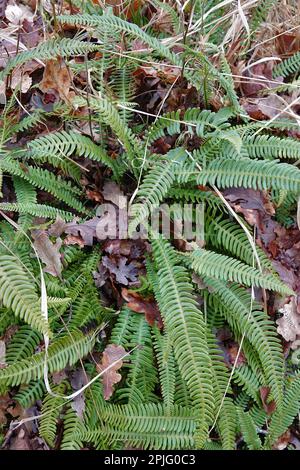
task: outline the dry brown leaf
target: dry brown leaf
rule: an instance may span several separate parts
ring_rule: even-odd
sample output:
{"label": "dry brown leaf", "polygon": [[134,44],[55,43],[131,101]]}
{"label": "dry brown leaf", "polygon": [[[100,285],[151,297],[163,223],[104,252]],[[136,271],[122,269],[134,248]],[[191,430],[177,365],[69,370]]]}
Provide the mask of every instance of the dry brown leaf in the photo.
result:
{"label": "dry brown leaf", "polygon": [[47,62],[44,72],[43,78],[38,87],[45,93],[51,90],[55,90],[59,95],[62,100],[69,103],[75,95],[73,91],[70,91],[72,80],[72,76],[70,70],[66,66],[62,60],[56,60],[52,59]]}
{"label": "dry brown leaf", "polygon": [[294,297],[290,302],[284,305],[282,309],[278,311],[284,315],[280,319],[276,320],[276,324],[278,325],[277,330],[280,335],[287,341],[295,341],[297,336],[300,335],[300,316],[297,311],[297,305]]}
{"label": "dry brown leaf", "polygon": [[2,340],[0,340],[0,369],[6,367],[6,343]]}
{"label": "dry brown leaf", "polygon": [[111,366],[110,369],[103,373],[102,378],[104,399],[109,400],[114,390],[114,385],[118,383],[122,378],[121,374],[115,372],[122,367],[123,363],[122,358],[126,353],[125,349],[121,346],[110,344],[105,349],[103,352],[102,363],[96,366],[99,373]]}
{"label": "dry brown leaf", "polygon": [[17,25],[22,24],[24,20],[26,20],[30,22],[32,22],[34,17],[34,13],[32,11],[28,6],[24,5],[22,5],[19,1],[19,5],[11,4],[6,7],[5,12],[5,16],[9,22],[15,25]]}
{"label": "dry brown leaf", "polygon": [[43,271],[51,274],[56,277],[61,277],[62,265],[61,260],[61,256],[59,250],[61,246],[61,240],[57,239],[55,243],[52,243],[49,236],[45,230],[35,230],[31,233],[34,240],[33,244],[37,252],[39,257],[46,266]]}
{"label": "dry brown leaf", "polygon": [[13,90],[17,88],[20,84],[20,89],[22,93],[27,93],[27,92],[31,86],[32,82],[32,78],[30,77],[28,73],[23,73],[23,72],[20,68],[15,70],[12,74],[11,83],[11,89]]}
{"label": "dry brown leaf", "polygon": [[127,306],[133,311],[137,313],[144,313],[146,321],[152,326],[156,323],[159,328],[163,328],[163,324],[161,316],[156,302],[152,299],[146,298],[142,298],[137,292],[131,291],[123,287],[122,292],[122,297],[128,302]]}
{"label": "dry brown leaf", "polygon": [[276,403],[274,400],[270,401],[269,402],[270,388],[268,387],[261,387],[260,390],[260,395],[264,409],[268,415],[272,414],[276,409]]}
{"label": "dry brown leaf", "polygon": [[68,235],[64,240],[64,245],[77,245],[81,248],[83,248],[85,246],[82,237],[73,235]]}

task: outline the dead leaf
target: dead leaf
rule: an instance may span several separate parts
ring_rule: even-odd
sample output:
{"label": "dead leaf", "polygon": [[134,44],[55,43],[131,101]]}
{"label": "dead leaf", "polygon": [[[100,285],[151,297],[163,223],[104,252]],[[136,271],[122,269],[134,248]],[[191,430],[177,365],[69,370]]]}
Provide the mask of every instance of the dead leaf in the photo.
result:
{"label": "dead leaf", "polygon": [[122,367],[123,363],[122,359],[126,352],[124,348],[120,346],[113,344],[109,344],[103,352],[102,363],[96,366],[99,373],[105,370],[110,366],[109,370],[105,371],[101,377],[102,378],[104,399],[109,400],[114,390],[114,385],[118,383],[122,378],[121,374],[115,372]]}
{"label": "dead leaf", "polygon": [[291,434],[290,430],[288,430],[283,434],[281,435],[273,445],[272,448],[274,450],[284,450],[288,445],[290,441],[291,435]]}
{"label": "dead leaf", "polygon": [[99,217],[95,217],[79,224],[77,223],[76,219],[72,222],[66,224],[64,228],[65,233],[76,236],[81,236],[82,239],[85,245],[89,246],[93,246],[93,238],[96,238],[96,231],[97,225],[101,219]]}
{"label": "dead leaf", "polygon": [[2,340],[0,340],[0,369],[5,368],[7,364],[6,363],[6,343]]}
{"label": "dead leaf", "polygon": [[68,246],[71,245],[77,245],[81,248],[83,248],[85,245],[83,239],[79,236],[72,235],[68,235],[64,240],[63,244]]}
{"label": "dead leaf", "polygon": [[138,279],[138,270],[133,262],[127,263],[127,259],[123,257],[120,257],[116,259],[112,259],[106,256],[102,257],[102,265],[108,269],[110,273],[115,275],[117,282],[124,285],[128,285],[129,281],[136,282]]}
{"label": "dead leaf", "polygon": [[[77,369],[72,375],[72,377],[70,382],[72,387],[74,391],[80,390],[83,386],[87,384],[89,379],[88,378],[84,370],[82,369]],[[85,406],[85,397],[83,391],[82,393],[76,396],[73,400],[71,405],[79,419],[83,420],[84,416]]]}
{"label": "dead leaf", "polygon": [[66,102],[69,103],[75,95],[74,91],[70,91],[72,80],[72,76],[70,70],[66,66],[62,60],[56,60],[52,59],[47,62],[44,72],[43,78],[38,87],[45,93],[51,90],[56,91],[61,99]]}
{"label": "dead leaf", "polygon": [[93,275],[95,282],[96,287],[100,288],[101,287],[103,286],[108,278],[109,274],[107,268],[105,268],[101,263],[100,265],[97,272],[94,272]]}
{"label": "dead leaf", "polygon": [[32,84],[32,78],[30,77],[28,73],[25,73],[19,68],[12,73],[11,84],[11,89],[14,90],[20,85],[20,89],[22,93],[27,93]]}
{"label": "dead leaf", "polygon": [[18,4],[20,5],[12,4],[7,6],[5,10],[5,16],[9,22],[15,25],[19,25],[22,24],[25,19],[30,22],[32,22],[34,17],[34,14],[29,7],[20,3]]}
{"label": "dead leaf", "polygon": [[115,182],[109,181],[105,182],[102,193],[105,200],[111,202],[121,209],[125,209],[127,206],[127,199],[123,192],[120,188]]}
{"label": "dead leaf", "polygon": [[58,215],[54,223],[50,226],[48,230],[48,234],[51,236],[58,237],[60,237],[64,231],[66,227],[66,222],[60,217]]}
{"label": "dead leaf", "polygon": [[276,324],[278,325],[277,330],[280,335],[287,341],[295,341],[297,336],[300,335],[300,316],[297,311],[297,306],[296,302],[293,297],[290,302],[285,304],[283,308],[278,311],[284,315],[280,319],[276,320]]}
{"label": "dead leaf", "polygon": [[61,259],[61,255],[59,251],[61,244],[61,240],[57,239],[55,243],[52,243],[49,236],[45,230],[35,230],[31,233],[34,240],[33,244],[37,252],[39,257],[46,266],[43,271],[51,274],[56,277],[61,277],[62,266]]}
{"label": "dead leaf", "polygon": [[129,290],[125,288],[122,288],[122,296],[127,303],[128,308],[137,313],[144,313],[146,321],[152,326],[156,323],[159,329],[163,329],[163,322],[157,304],[153,298],[142,298],[139,293]]}
{"label": "dead leaf", "polygon": [[261,387],[260,390],[260,395],[264,409],[268,415],[272,414],[276,409],[276,403],[273,399],[270,403],[268,400],[268,399],[270,392],[270,388],[268,387]]}

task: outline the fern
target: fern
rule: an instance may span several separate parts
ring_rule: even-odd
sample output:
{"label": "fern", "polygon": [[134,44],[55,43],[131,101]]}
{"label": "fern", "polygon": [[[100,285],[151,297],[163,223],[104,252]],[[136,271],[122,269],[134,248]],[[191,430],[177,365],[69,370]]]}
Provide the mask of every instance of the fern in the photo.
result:
{"label": "fern", "polygon": [[200,172],[197,178],[197,183],[202,185],[213,184],[221,188],[240,187],[265,190],[271,188],[297,192],[300,192],[300,171],[293,166],[285,163],[279,163],[275,161],[266,161],[252,160],[244,158],[240,160],[235,160],[217,159],[210,163],[207,168]]}
{"label": "fern", "polygon": [[174,347],[174,353],[181,373],[186,382],[198,414],[200,423],[197,432],[197,443],[201,448],[207,437],[208,427],[212,420],[213,405],[214,401],[211,384],[210,359],[206,343],[206,337],[204,320],[202,314],[198,309],[194,298],[186,269],[178,265],[176,254],[167,241],[160,238],[152,241],[156,265],[160,267],[158,271],[159,289],[159,304],[166,328]]}
{"label": "fern", "polygon": [[36,292],[35,287],[32,281],[24,267],[18,260],[18,258],[10,254],[1,254],[0,259],[0,298],[4,306],[11,309],[15,315],[29,324],[34,328],[43,333],[49,332],[48,326],[41,312],[39,298]]}
{"label": "fern", "polygon": [[273,77],[275,78],[281,76],[286,77],[292,74],[299,73],[300,67],[300,52],[297,52],[292,56],[282,62],[275,67],[273,71]]}
{"label": "fern", "polygon": [[257,434],[257,431],[254,423],[249,413],[245,412],[237,407],[237,410],[239,421],[244,439],[248,446],[249,450],[261,450],[262,448],[261,442]]}
{"label": "fern", "polygon": [[[48,353],[48,367],[50,373],[61,370],[67,365],[73,365],[81,358],[87,355],[94,345],[93,335],[84,335],[80,332],[72,331],[72,335],[63,337],[52,343],[49,348]],[[10,365],[4,369],[0,370],[0,385],[4,384],[13,386],[28,383],[32,380],[38,380],[43,376],[45,356],[44,351],[36,354],[29,359],[22,359],[17,363]]]}
{"label": "fern", "polygon": [[284,294],[292,295],[294,291],[292,291],[276,277],[270,274],[263,274],[257,269],[247,265],[233,258],[207,250],[201,249],[199,248],[190,255],[186,255],[182,256],[183,261],[189,266],[198,274],[212,277],[219,280],[237,282],[250,287],[255,286],[277,291]]}
{"label": "fern", "polygon": [[39,333],[27,326],[21,326],[19,330],[15,334],[9,344],[6,353],[6,360],[7,364],[13,364],[24,358],[27,358],[34,354],[35,350],[41,341],[41,337]]}

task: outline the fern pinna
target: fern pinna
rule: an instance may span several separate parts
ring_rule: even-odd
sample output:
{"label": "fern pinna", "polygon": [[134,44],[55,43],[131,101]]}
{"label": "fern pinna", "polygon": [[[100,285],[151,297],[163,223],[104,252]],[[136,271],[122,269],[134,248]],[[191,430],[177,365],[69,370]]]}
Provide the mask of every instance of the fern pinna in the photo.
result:
{"label": "fern pinna", "polygon": [[[90,2],[73,1],[83,9],[82,14],[57,16],[56,21],[77,32],[74,38],[53,38],[32,49],[12,57],[0,74],[1,81],[29,61],[46,61],[56,56],[64,59],[76,83],[88,74],[88,85],[68,104],[57,103],[49,110],[37,109],[29,116],[15,114],[14,107],[17,97],[12,94],[4,109],[0,143],[1,192],[10,188],[10,198],[0,202],[0,211],[9,215],[0,225],[0,335],[8,339],[4,364],[0,368],[0,391],[7,392],[25,409],[36,403],[40,410],[39,433],[49,447],[64,450],[88,448],[116,450],[131,447],[147,449],[270,449],[293,422],[299,411],[299,373],[286,369],[282,345],[273,320],[261,303],[253,298],[254,289],[266,299],[269,291],[290,299],[295,292],[280,279],[263,247],[253,248],[248,235],[256,237],[247,222],[236,216],[219,192],[233,187],[266,192],[277,209],[276,219],[286,225],[294,222],[289,210],[297,201],[300,193],[299,142],[284,131],[297,128],[291,120],[275,119],[261,123],[253,122],[241,107],[227,60],[214,42],[223,32],[218,28],[200,53],[187,45],[178,53],[163,34],[144,27],[142,15],[137,12],[130,22],[124,13],[116,16],[111,9],[103,9]],[[171,208],[167,213],[175,235],[176,218],[185,204],[202,205],[205,240],[167,239],[158,227],[149,230],[149,239],[140,268],[142,274],[130,291],[133,297],[151,305],[156,319],[147,317],[147,308],[124,302],[126,283],[119,282],[107,260],[107,246],[93,234],[91,243],[84,247],[84,230],[97,215],[95,205],[102,201],[103,183],[108,180],[129,187],[130,199],[129,233],[134,234],[166,202]],[[167,65],[183,72],[179,78],[201,98],[170,112],[163,102],[158,115],[139,111],[139,93],[135,73],[150,60],[159,71]],[[119,376],[109,397],[105,395],[105,384],[102,378],[93,381],[101,369],[105,350],[109,346],[119,347],[127,353],[118,371]],[[35,229],[44,230],[61,266],[59,276],[40,270],[32,235]],[[299,71],[299,53],[274,67],[273,77],[297,75]],[[267,0],[253,11],[250,26],[252,35],[265,19],[268,8],[277,2]],[[181,17],[166,3],[155,0],[152,6],[169,14],[174,32],[181,34]],[[98,186],[94,192],[85,188],[85,172],[96,173]],[[205,14],[213,19],[214,8],[194,6],[196,22]],[[215,90],[220,94],[220,105],[214,109],[208,105]],[[232,361],[225,341],[232,342],[239,352]],[[42,307],[44,280],[47,293],[48,320]],[[88,382],[88,386],[73,401],[66,398]],[[70,221],[79,230],[67,238],[66,226]],[[30,130],[30,137],[21,145],[15,137]],[[195,225],[197,213],[191,209],[188,222]],[[48,132],[48,122],[60,122],[56,130]],[[50,387],[43,380],[47,362]],[[267,400],[262,399],[263,390],[269,391]],[[47,350],[45,339],[49,336],[51,344]],[[120,44],[129,50],[120,53]],[[189,66],[193,61],[198,69]]]}

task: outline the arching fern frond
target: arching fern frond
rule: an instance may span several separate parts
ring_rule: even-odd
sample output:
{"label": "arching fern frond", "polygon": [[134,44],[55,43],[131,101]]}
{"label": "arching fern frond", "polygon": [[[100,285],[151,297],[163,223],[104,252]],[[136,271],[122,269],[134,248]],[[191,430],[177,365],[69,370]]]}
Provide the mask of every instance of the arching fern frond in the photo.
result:
{"label": "arching fern frond", "polygon": [[[95,340],[92,333],[87,335],[80,332],[72,331],[72,335],[65,336],[54,341],[50,346],[48,352],[48,367],[50,373],[61,370],[67,365],[73,365],[81,358],[87,355],[88,353],[93,347]],[[32,379],[37,380],[43,377],[45,354],[44,352],[40,352],[28,359],[23,359],[18,362],[0,370],[0,384],[11,385],[11,386],[29,383]]]}

